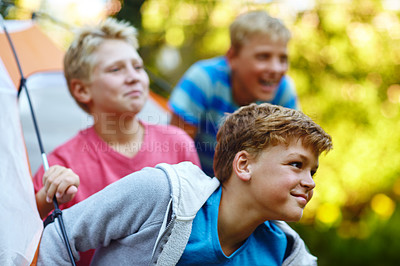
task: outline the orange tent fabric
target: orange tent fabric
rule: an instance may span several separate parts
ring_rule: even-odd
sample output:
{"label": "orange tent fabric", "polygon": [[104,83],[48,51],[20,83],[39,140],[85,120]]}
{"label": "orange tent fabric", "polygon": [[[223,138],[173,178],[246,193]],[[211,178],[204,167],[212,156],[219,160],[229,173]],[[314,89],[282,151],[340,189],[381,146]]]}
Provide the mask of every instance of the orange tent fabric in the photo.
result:
{"label": "orange tent fabric", "polygon": [[[61,71],[62,69],[63,51],[59,48],[40,30],[36,24],[26,21],[25,23],[30,26],[24,30],[12,32],[8,31],[12,40],[19,59],[24,76],[27,77],[32,74],[40,72],[52,71],[57,70]],[[8,41],[4,33],[0,35],[0,56],[16,88],[18,88],[20,80],[20,75],[17,64]]]}

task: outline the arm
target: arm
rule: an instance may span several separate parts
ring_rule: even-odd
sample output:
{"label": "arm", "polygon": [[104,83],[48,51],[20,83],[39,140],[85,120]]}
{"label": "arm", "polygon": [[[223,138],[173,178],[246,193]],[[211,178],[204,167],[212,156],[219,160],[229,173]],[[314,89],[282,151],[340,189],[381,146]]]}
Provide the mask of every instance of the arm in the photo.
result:
{"label": "arm", "polygon": [[46,216],[54,207],[52,200],[55,195],[59,204],[62,204],[68,202],[73,199],[78,189],[80,182],[79,178],[72,170],[58,165],[56,165],[51,167],[44,173],[43,178],[43,186],[36,194],[36,201],[38,210],[40,215],[43,220]]}
{"label": "arm", "polygon": [[[66,230],[74,257],[78,260],[78,252],[96,248],[99,249],[95,256],[98,261],[102,261],[104,265],[110,265],[112,259],[119,262],[126,261],[127,258],[116,255],[126,254],[132,258],[132,251],[139,250],[138,259],[146,261],[142,264],[149,264],[153,247],[159,232],[170,197],[170,192],[168,180],[162,170],[153,168],[144,168],[143,170],[136,172],[117,181],[83,201],[63,211],[63,217]],[[39,249],[38,265],[70,265],[68,256],[57,221],[46,226],[42,238]]]}

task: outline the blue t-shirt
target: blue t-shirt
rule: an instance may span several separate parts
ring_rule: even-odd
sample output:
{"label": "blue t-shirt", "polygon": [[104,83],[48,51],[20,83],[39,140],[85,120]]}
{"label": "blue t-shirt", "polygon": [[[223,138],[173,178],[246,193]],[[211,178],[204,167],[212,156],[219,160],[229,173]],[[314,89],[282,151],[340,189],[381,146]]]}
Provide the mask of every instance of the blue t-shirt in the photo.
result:
{"label": "blue t-shirt", "polygon": [[197,214],[194,220],[191,234],[187,245],[180,260],[177,265],[225,265],[282,265],[284,258],[287,245],[287,240],[284,232],[273,223],[267,221],[258,227],[248,238],[243,245],[227,258],[223,252],[220,245],[217,228],[219,206],[220,202],[222,190],[220,186],[210,197]]}
{"label": "blue t-shirt", "polygon": [[[218,57],[197,62],[189,68],[173,91],[170,98],[169,103],[171,110],[182,118],[187,123],[194,125],[198,128],[195,143],[201,163],[203,171],[210,176],[214,176],[213,167],[213,160],[216,143],[216,135],[225,114],[233,112],[240,107],[234,102],[232,93],[231,82],[231,70],[225,57]],[[296,92],[292,81],[288,76],[284,76],[281,81],[274,99],[268,102],[276,105],[280,105],[288,108],[299,109],[299,105]]]}

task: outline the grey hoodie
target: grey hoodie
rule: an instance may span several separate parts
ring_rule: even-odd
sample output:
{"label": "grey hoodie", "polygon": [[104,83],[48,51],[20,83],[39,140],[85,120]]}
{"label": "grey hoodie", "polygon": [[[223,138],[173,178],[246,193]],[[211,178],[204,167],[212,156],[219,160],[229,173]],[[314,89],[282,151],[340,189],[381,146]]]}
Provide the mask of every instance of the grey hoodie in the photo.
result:
{"label": "grey hoodie", "polygon": [[[63,211],[63,218],[75,260],[79,259],[79,251],[84,251],[96,248],[96,252],[92,261],[92,265],[175,265],[179,260],[187,244],[191,231],[192,222],[199,210],[219,185],[219,181],[206,175],[196,166],[189,162],[184,162],[176,165],[160,164],[153,168],[147,168],[129,175],[114,183],[85,200]],[[71,265],[58,223],[57,221],[47,226],[44,230],[40,246],[37,265]],[[303,242],[297,233],[284,222],[275,222],[286,234],[291,251],[282,265],[316,265],[316,258],[308,253]]]}

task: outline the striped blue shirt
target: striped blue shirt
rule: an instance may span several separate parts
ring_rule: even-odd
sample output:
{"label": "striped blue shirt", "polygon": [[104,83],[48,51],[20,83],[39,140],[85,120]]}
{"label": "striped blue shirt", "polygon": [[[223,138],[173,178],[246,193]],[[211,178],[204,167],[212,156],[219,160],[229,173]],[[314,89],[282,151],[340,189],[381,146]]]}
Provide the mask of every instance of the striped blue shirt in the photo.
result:
{"label": "striped blue shirt", "polygon": [[[211,59],[198,61],[190,67],[181,79],[173,91],[169,100],[169,105],[172,111],[183,119],[185,122],[196,126],[198,130],[195,138],[195,142],[203,171],[213,177],[213,160],[216,143],[216,135],[220,125],[226,113],[231,113],[240,107],[233,100],[231,84],[231,70],[225,57],[217,57]],[[293,82],[288,76],[284,76],[281,81],[274,99],[268,102],[273,104],[295,109],[299,109],[297,97]]]}

